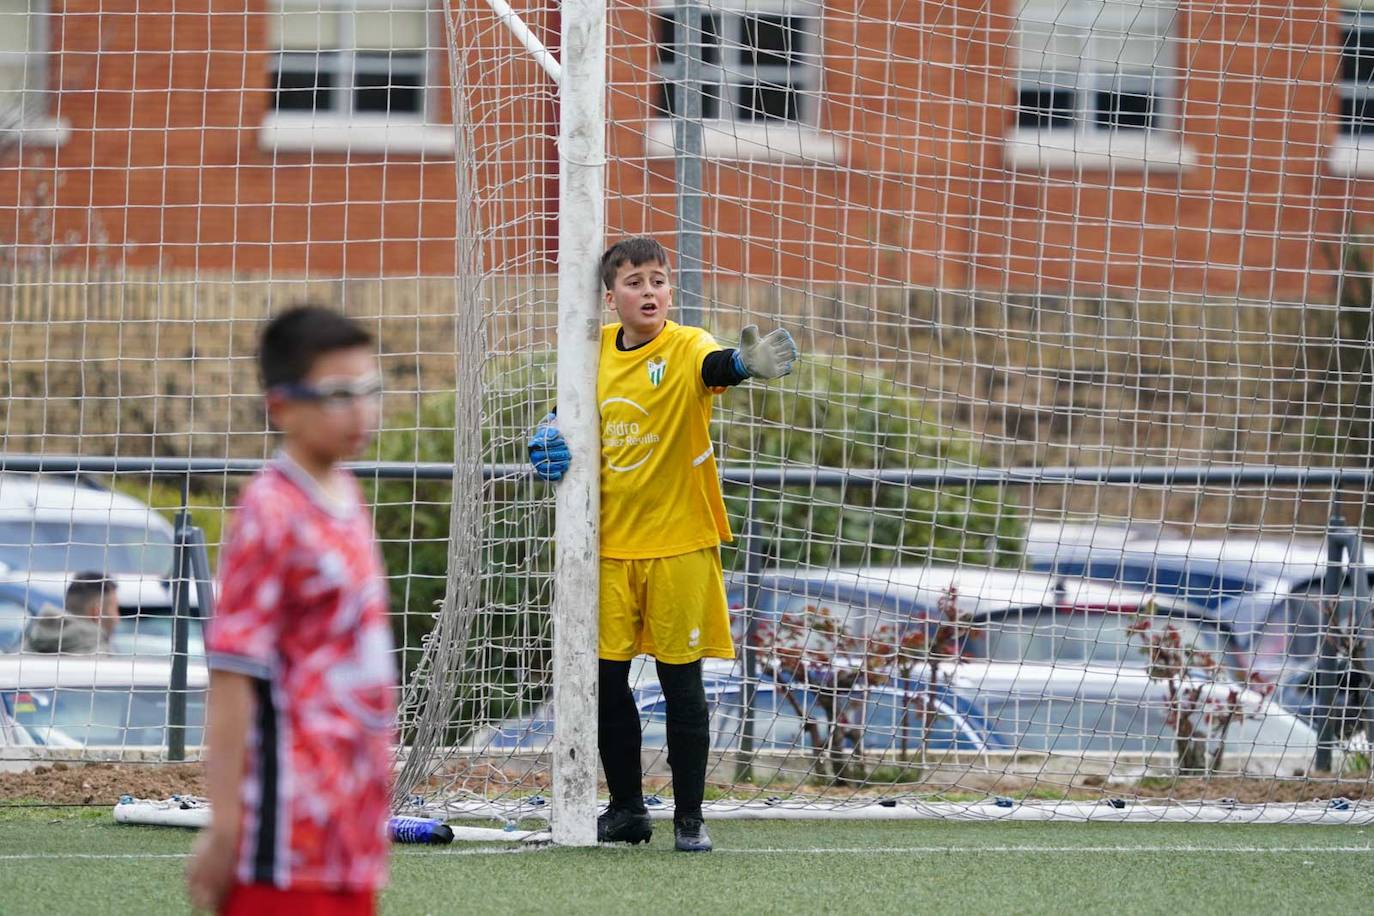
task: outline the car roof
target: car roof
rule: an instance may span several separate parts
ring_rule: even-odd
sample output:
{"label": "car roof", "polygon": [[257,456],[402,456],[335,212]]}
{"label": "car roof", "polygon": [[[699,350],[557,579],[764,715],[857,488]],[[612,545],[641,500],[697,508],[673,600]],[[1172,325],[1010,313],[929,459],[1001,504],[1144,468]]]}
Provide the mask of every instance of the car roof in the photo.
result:
{"label": "car roof", "polygon": [[168,521],[144,503],[127,495],[58,477],[7,472],[0,474],[0,519],[76,520],[143,526],[167,532],[172,530]]}
{"label": "car roof", "polygon": [[959,609],[977,619],[1016,609],[1050,607],[1123,610],[1143,605],[1153,598],[1159,608],[1184,607],[1183,602],[1154,595],[1133,586],[1031,571],[930,564],[917,567],[854,567],[812,570],[767,569],[761,577],[765,587],[790,583],[822,585],[934,608],[942,597],[954,588]]}
{"label": "car roof", "polygon": [[[29,689],[118,687],[167,687],[171,680],[172,660],[167,657],[114,654],[74,655],[30,653],[0,654],[0,689]],[[193,659],[187,665],[187,682],[190,689],[204,689],[208,683],[208,672],[203,662]]]}
{"label": "car roof", "polygon": [[1324,573],[1327,560],[1327,544],[1317,539],[1192,538],[1161,535],[1157,537],[1136,538],[1117,544],[1092,543],[1085,545],[1069,542],[1054,545],[1045,541],[1030,546],[1030,551],[1039,548],[1038,559],[1066,560],[1083,558],[1140,560],[1171,568],[1187,565],[1212,567],[1262,586],[1293,585],[1319,577]]}
{"label": "car roof", "polygon": [[1163,527],[1152,523],[1097,521],[1069,522],[1062,523],[1033,520],[1026,528],[1023,538],[1028,550],[1044,545],[1054,547],[1071,545],[1078,546],[1119,546],[1134,540],[1161,537],[1164,531]]}

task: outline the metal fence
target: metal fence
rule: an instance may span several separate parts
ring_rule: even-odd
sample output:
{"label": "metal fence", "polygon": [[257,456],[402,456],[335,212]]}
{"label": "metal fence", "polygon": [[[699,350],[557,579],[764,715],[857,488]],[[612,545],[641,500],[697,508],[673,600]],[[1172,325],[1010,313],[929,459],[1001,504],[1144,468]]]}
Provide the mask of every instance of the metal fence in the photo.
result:
{"label": "metal fence", "polygon": [[[865,471],[839,468],[724,466],[721,471],[723,483],[756,487],[836,487],[859,486],[924,487],[1083,485],[1221,486],[1320,488],[1368,487],[1374,480],[1374,468],[1322,468],[1252,465],[1231,467],[1184,466],[998,468],[956,467]],[[172,670],[168,708],[167,755],[170,760],[186,759],[186,698],[189,621],[198,616],[206,620],[213,614],[214,598],[206,535],[190,521],[190,478],[253,475],[268,462],[258,459],[74,456],[0,454],[0,471],[57,474],[148,474],[181,479],[182,505],[176,516],[174,543]],[[1319,663],[1314,675],[1319,741],[1314,767],[1328,770],[1344,723],[1374,724],[1374,706],[1369,695],[1374,672],[1369,670],[1374,647],[1370,616],[1374,585],[1363,570],[1362,536],[1336,515],[1327,530],[1327,568],[1321,592],[1331,607],[1319,637]],[[454,468],[444,463],[354,462],[345,467],[361,479],[376,481],[440,481],[452,479]],[[744,519],[745,607],[756,607],[765,556],[757,523]],[[523,464],[490,464],[482,469],[486,480],[518,479],[531,473]],[[753,652],[745,651],[746,685],[756,681]],[[752,745],[751,723],[745,721],[742,749],[747,755]],[[190,601],[192,583],[199,601]]]}

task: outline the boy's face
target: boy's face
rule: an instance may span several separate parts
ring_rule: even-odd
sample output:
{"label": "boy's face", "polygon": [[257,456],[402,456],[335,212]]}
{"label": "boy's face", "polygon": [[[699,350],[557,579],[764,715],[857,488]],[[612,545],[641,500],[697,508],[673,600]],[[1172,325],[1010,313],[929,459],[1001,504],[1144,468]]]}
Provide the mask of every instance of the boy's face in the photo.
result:
{"label": "boy's face", "polygon": [[317,358],[299,388],[301,397],[271,391],[268,396],[268,410],[273,423],[293,446],[304,450],[321,462],[332,463],[356,457],[367,446],[378,424],[380,409],[380,380],[375,352],[369,346],[330,351]]}
{"label": "boy's face", "polygon": [[650,261],[636,266],[629,262],[619,265],[613,287],[606,292],[606,301],[616,312],[625,331],[625,342],[631,346],[651,340],[661,331],[667,319],[667,312],[672,304],[672,291],[667,266],[657,261]]}

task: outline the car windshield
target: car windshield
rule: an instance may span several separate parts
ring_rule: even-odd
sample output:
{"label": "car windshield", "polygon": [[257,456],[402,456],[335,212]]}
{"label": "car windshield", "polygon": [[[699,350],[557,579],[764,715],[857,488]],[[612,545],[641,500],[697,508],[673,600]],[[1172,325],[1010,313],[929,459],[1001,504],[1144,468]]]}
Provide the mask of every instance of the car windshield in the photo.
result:
{"label": "car windshield", "polygon": [[[141,614],[121,618],[110,638],[109,651],[113,654],[125,654],[166,656],[172,654],[173,620],[170,616]],[[190,618],[187,622],[187,650],[191,656],[204,655],[203,620]]]}
{"label": "car windshield", "polygon": [[1268,681],[1287,682],[1304,679],[1316,664],[1323,607],[1322,599],[1315,595],[1295,595],[1275,603],[1250,644],[1248,662],[1252,670]]}
{"label": "car windshield", "polygon": [[[1145,667],[1147,659],[1141,638],[1128,630],[1135,618],[1126,614],[1100,612],[1030,611],[991,619],[986,624],[986,657],[996,661],[1060,664],[1094,664],[1121,667]],[[1195,651],[1212,653],[1219,660],[1220,642],[1215,631],[1187,619],[1169,618],[1167,623],[1178,630],[1183,645],[1193,647]]]}
{"label": "car windshield", "polygon": [[[168,689],[134,688],[126,686],[105,688],[11,689],[0,693],[12,717],[40,738],[55,730],[83,745],[110,747],[157,747],[166,744]],[[202,742],[205,690],[190,690],[187,695],[187,746],[196,746]]]}
{"label": "car windshield", "polygon": [[29,614],[26,608],[21,604],[5,599],[0,599],[0,652],[13,652],[18,650],[22,644],[23,630]]}
{"label": "car windshield", "polygon": [[13,568],[45,572],[69,572],[98,571],[113,575],[166,576],[172,568],[173,546],[168,534],[153,528],[119,524],[24,520],[0,522],[0,562]]}

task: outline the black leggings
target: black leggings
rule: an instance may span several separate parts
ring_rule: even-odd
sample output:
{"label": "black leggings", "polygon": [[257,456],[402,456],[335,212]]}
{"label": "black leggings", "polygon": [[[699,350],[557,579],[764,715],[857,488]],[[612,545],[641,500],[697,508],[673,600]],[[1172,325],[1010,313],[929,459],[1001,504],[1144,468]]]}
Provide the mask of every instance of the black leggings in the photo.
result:
{"label": "black leggings", "polygon": [[[700,816],[704,791],[709,742],[709,716],[703,683],[701,661],[676,665],[657,662],[656,667],[666,703],[666,732],[675,803],[675,817]],[[641,723],[629,682],[630,662],[599,660],[599,750],[613,806],[643,810],[640,750]]]}

